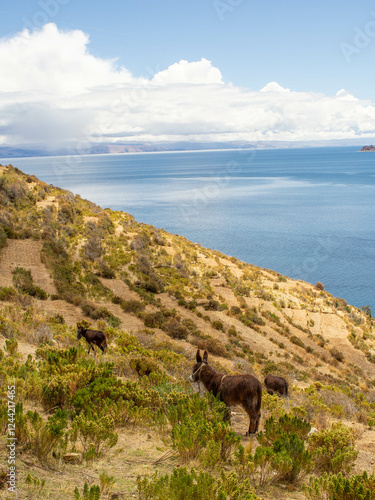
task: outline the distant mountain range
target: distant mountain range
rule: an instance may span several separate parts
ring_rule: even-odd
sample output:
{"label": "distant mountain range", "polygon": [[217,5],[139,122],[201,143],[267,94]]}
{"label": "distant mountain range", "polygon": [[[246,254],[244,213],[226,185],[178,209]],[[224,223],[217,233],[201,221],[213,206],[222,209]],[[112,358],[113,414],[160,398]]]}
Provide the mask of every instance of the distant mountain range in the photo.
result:
{"label": "distant mountain range", "polygon": [[[250,142],[242,141],[218,142],[199,142],[183,141],[177,142],[141,143],[135,142],[108,144],[93,144],[84,150],[72,146],[51,150],[40,147],[6,146],[0,147],[0,158],[32,157],[43,156],[58,156],[88,154],[115,154],[145,152],[154,152],[208,150],[241,149],[270,149],[293,148],[323,147],[354,146],[363,146],[363,139],[354,139],[352,140],[335,140],[325,141],[321,140],[311,141],[254,141]],[[367,151],[372,149],[363,149],[374,147],[372,146],[365,146],[362,150]]]}

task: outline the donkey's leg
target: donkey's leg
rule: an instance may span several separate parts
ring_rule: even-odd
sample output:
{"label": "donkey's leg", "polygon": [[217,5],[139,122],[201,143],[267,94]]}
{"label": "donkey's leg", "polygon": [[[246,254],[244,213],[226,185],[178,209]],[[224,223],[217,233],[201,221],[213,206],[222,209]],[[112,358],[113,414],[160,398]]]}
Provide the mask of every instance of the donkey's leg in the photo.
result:
{"label": "donkey's leg", "polygon": [[259,419],[260,415],[258,413],[256,409],[257,402],[255,397],[250,396],[245,399],[243,406],[245,410],[249,417],[249,429],[247,433],[245,434],[248,435],[255,434],[257,432],[259,423]]}

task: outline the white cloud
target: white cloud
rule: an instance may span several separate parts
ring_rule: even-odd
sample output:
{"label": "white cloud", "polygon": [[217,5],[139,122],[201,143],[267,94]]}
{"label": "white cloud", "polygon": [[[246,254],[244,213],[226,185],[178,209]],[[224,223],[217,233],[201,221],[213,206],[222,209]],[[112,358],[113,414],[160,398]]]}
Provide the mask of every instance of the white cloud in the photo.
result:
{"label": "white cloud", "polygon": [[220,70],[212,66],[211,62],[204,58],[199,61],[190,63],[186,60],[182,60],[178,63],[173,64],[167,69],[156,74],[151,82],[161,85],[176,84],[180,83],[189,84],[219,84],[223,83]]}
{"label": "white cloud", "polygon": [[0,40],[0,144],[51,146],[75,145],[81,142],[152,141],[184,140],[201,141],[313,140],[367,137],[375,136],[375,107],[371,102],[361,101],[342,89],[332,96],[311,92],[298,92],[284,88],[276,82],[270,82],[258,92],[223,82],[221,71],[205,58],[194,62],[181,60],[148,79],[135,77],[126,68],[118,66],[116,59],[106,60],[93,56],[89,50],[89,37],[81,31],[62,31],[51,23],[34,32],[24,31],[10,38]]}
{"label": "white cloud", "polygon": [[266,86],[261,89],[260,92],[277,92],[281,93],[284,92],[288,92],[291,90],[289,89],[283,88],[281,85],[276,82],[269,82]]}

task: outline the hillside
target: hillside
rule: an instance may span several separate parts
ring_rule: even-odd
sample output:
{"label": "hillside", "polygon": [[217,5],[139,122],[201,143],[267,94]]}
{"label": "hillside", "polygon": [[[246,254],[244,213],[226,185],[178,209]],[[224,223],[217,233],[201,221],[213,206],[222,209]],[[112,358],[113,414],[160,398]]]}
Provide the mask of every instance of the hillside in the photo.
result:
{"label": "hillside", "polygon": [[[212,429],[210,452],[202,445],[196,453],[186,451],[189,447],[179,433],[184,427],[183,415],[173,416],[179,405],[189,407],[189,401],[208,401],[210,423],[218,416],[208,396],[191,395],[198,390],[187,383],[198,347],[209,351],[210,361],[222,374],[250,373],[262,380],[268,372],[286,377],[292,389],[288,400],[264,394],[261,427],[264,431],[267,418],[285,413],[305,419],[321,433],[336,421],[343,421],[352,431],[358,453],[351,473],[373,472],[375,451],[375,348],[374,321],[369,310],[360,310],[325,292],[323,286],[292,280],[272,270],[262,269],[192,243],[182,237],[135,221],[131,215],[102,208],[69,192],[47,184],[10,166],[0,166],[0,328],[2,348],[1,391],[4,402],[8,386],[15,384],[18,397],[18,433],[19,458],[17,465],[19,490],[30,498],[73,498],[76,485],[82,493],[84,483],[101,484],[102,498],[161,498],[154,493],[147,496],[136,483],[137,475],[151,477],[157,468],[163,475],[180,466],[197,467],[218,481],[223,467],[222,489],[231,473],[247,479],[262,498],[306,498],[301,491],[301,481],[271,480],[274,473],[269,462],[270,481],[261,481],[255,465],[250,473],[234,454],[239,438],[248,452],[261,445],[254,437],[244,437],[249,421],[240,406],[232,411],[231,426],[222,430],[231,446],[215,455],[215,443],[222,442]],[[76,323],[85,320],[106,332],[110,346],[106,355],[88,356],[85,342],[76,340]],[[76,453],[77,464],[68,462],[67,453]],[[243,492],[231,496],[227,487],[227,498],[247,498]],[[8,430],[2,411],[2,430]],[[3,498],[13,498],[10,493],[3,492]],[[53,421],[55,441],[50,436]],[[218,456],[215,465],[208,456]],[[94,423],[97,431],[87,430]]]}

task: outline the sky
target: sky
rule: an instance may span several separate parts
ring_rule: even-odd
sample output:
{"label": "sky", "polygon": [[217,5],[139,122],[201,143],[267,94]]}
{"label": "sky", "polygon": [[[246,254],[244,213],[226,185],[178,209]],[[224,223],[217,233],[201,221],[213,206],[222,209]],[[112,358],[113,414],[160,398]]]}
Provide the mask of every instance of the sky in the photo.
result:
{"label": "sky", "polygon": [[296,141],[342,139],[375,138],[375,5],[370,0],[317,0],[313,2],[290,0],[154,0],[110,0],[106,2],[95,0],[0,0],[0,146],[13,146],[54,148],[68,146],[83,151],[88,144],[107,143],[175,141]]}

